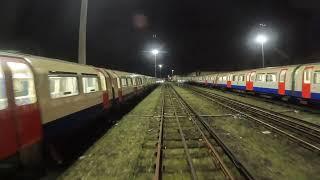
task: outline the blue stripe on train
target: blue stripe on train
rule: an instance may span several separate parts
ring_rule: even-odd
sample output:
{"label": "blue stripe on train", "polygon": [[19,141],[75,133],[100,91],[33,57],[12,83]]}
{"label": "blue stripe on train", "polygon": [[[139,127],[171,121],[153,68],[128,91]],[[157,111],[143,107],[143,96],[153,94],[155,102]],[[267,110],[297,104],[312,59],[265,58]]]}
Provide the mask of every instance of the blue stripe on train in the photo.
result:
{"label": "blue stripe on train", "polygon": [[233,90],[234,89],[241,90],[246,90],[246,86],[232,85]]}
{"label": "blue stripe on train", "polygon": [[44,138],[48,140],[50,140],[63,136],[67,134],[69,135],[73,133],[73,131],[85,127],[96,118],[103,113],[103,108],[102,104],[99,104],[94,106],[75,113],[66,116],[50,122],[45,124],[44,123],[43,129],[44,127]]}
{"label": "blue stripe on train", "polygon": [[[254,87],[254,91],[257,92],[263,93],[274,94],[278,95],[278,89],[267,88],[259,87]],[[285,93],[285,95],[298,97],[302,97],[302,92],[300,91],[294,91],[292,94],[292,91],[288,90],[286,90]],[[320,93],[311,93],[311,99],[318,100],[320,100]],[[246,90],[246,86],[244,86],[232,85],[232,88],[235,89],[242,90]],[[216,84],[216,86],[221,87],[227,87],[227,85],[225,84]]]}

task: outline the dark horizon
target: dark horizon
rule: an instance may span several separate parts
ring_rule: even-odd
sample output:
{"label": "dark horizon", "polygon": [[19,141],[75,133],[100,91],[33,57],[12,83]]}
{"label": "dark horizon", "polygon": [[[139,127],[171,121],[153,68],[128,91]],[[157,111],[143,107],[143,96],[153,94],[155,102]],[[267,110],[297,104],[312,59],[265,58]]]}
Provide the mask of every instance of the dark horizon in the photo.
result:
{"label": "dark horizon", "polygon": [[[213,2],[208,0],[197,3],[193,1],[186,1],[182,3],[174,1],[118,0],[107,1],[99,0],[89,0],[88,11],[87,38],[87,64],[143,74],[153,75],[154,62],[152,56],[145,52],[153,47],[161,47],[166,53],[159,57],[158,62],[164,65],[163,74],[170,74],[172,68],[178,74],[201,70],[205,71],[236,70],[261,67],[261,53],[260,46],[254,42],[254,38],[258,32],[264,32],[271,38],[265,45],[265,52],[266,66],[274,66],[314,62],[320,62],[320,19],[319,2],[315,0],[303,1],[296,0],[278,1],[274,0],[250,1],[242,2],[229,0]],[[78,32],[81,1],[76,0],[47,2],[36,0],[31,0],[27,2],[19,0],[7,0],[0,8],[0,17],[2,24],[0,31],[0,49],[20,51],[26,53],[65,60],[77,61],[78,51]],[[265,28],[258,25],[262,23],[267,25]]]}

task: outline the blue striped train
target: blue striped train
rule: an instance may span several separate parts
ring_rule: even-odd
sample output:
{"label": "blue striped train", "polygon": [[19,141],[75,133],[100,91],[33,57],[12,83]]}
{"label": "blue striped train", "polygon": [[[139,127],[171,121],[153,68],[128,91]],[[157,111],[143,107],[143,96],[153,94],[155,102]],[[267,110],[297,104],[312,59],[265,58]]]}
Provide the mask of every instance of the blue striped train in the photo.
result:
{"label": "blue striped train", "polygon": [[206,86],[218,87],[252,92],[275,95],[278,96],[287,96],[301,99],[312,102],[320,102],[320,63],[314,63],[310,64],[293,65],[277,67],[271,67],[238,71],[218,73],[209,73],[202,75],[194,76],[191,75],[182,77],[176,77],[176,80],[181,81],[186,81],[200,84]]}

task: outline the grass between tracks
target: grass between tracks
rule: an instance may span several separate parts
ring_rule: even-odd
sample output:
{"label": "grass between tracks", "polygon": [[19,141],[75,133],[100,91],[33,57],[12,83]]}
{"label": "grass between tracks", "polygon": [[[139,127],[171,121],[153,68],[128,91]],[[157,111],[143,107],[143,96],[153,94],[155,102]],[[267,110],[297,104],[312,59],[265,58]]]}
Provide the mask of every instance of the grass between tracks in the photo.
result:
{"label": "grass between tracks", "polygon": [[[222,139],[225,143],[253,175],[257,179],[319,179],[320,169],[320,156],[313,153],[300,147],[294,143],[290,143],[287,139],[272,132],[269,134],[264,134],[265,128],[255,124],[251,120],[247,120],[237,116],[227,116],[223,117],[206,119]],[[191,93],[190,91],[179,87],[175,87],[179,94],[198,112],[205,114],[227,114],[231,112],[223,108],[208,101],[203,98]]]}
{"label": "grass between tracks", "polygon": [[[248,95],[243,97],[241,93],[235,93],[227,91],[225,92],[215,89],[211,89],[200,87],[202,89],[211,92],[216,93],[220,95],[234,99],[239,101],[242,102],[250,104],[266,109],[273,111],[282,113],[283,114],[301,119],[315,124],[319,124],[320,126],[320,110],[317,110],[313,109],[312,112],[304,112],[305,109],[309,109],[307,107],[303,107],[295,105],[291,105],[291,107],[287,107],[277,104],[270,102],[263,101],[263,98],[252,97]],[[285,102],[282,103],[285,104]]]}
{"label": "grass between tracks", "polygon": [[144,115],[154,115],[156,107],[160,101],[160,88],[157,88],[131,111],[125,116],[101,138],[73,165],[58,179],[133,179],[137,162],[139,159],[139,154],[142,149],[142,144],[144,140],[144,137],[149,125],[149,118],[140,117]]}

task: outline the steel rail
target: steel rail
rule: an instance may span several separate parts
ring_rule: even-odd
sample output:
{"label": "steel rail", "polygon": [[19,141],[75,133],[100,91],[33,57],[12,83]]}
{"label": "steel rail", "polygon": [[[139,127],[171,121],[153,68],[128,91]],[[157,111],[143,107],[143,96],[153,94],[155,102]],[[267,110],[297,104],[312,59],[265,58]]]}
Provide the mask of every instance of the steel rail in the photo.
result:
{"label": "steel rail", "polygon": [[162,95],[161,104],[160,125],[159,134],[157,147],[157,151],[156,164],[154,178],[152,179],[156,180],[160,180],[162,177],[162,153],[163,135],[163,131],[164,113],[164,102],[165,104],[164,97],[164,93],[162,89],[163,87],[162,86],[161,90]]}
{"label": "steel rail", "polygon": [[320,125],[306,121],[301,119],[283,114],[276,112],[271,111],[264,108],[238,101],[231,98],[219,95],[215,93],[211,92],[207,90],[203,90],[199,88],[189,86],[190,88],[205,92],[215,96],[222,96],[220,97],[234,102],[253,109],[259,111],[263,111],[263,113],[267,113],[268,115],[283,119],[284,121],[295,123],[294,125],[303,126],[309,126],[309,129],[307,130],[311,130],[317,133],[318,134],[320,134]]}
{"label": "steel rail", "polygon": [[195,126],[200,133],[202,137],[205,141],[210,151],[210,153],[215,161],[214,162],[223,172],[223,173],[227,179],[233,180],[235,179],[229,169],[225,164],[222,159],[219,155],[217,151],[210,142],[209,140],[201,129],[196,122],[196,120],[194,119],[192,114],[186,109],[181,101],[181,99],[177,96],[176,92],[174,92],[180,105],[181,105],[181,109],[187,114],[192,121]]}
{"label": "steel rail", "polygon": [[237,101],[233,99],[216,94],[215,93],[204,90],[202,90],[198,88],[190,88],[192,89],[199,92],[200,93],[204,93],[209,96],[219,99],[220,98],[226,100],[225,104],[226,103],[230,104],[231,102],[238,106],[240,109],[244,109],[246,111],[251,111],[249,112],[256,114],[254,115],[259,115],[265,118],[267,118],[267,121],[274,121],[271,123],[274,123],[282,127],[282,128],[289,129],[296,131],[295,133],[302,135],[303,137],[316,142],[319,144],[320,142],[320,129],[315,128],[318,125],[311,123],[315,126],[310,127],[306,126],[307,123],[301,124],[300,121],[304,120],[300,120],[299,122],[294,122],[297,120],[290,120],[289,118],[294,119],[289,116],[288,117],[284,116],[281,115],[283,114],[277,114],[274,112],[249,104]]}
{"label": "steel rail", "polygon": [[[227,108],[240,114],[251,119],[252,119],[261,124],[278,132],[287,136],[292,140],[299,143],[304,147],[315,152],[320,153],[320,147],[317,146],[308,142],[293,135],[270,124],[251,115],[244,112],[219,101],[213,97],[209,97],[203,93],[202,93],[191,88],[188,88],[192,90],[202,97],[203,97],[216,103]],[[217,98],[216,96],[215,98]]]}
{"label": "steel rail", "polygon": [[175,106],[174,106],[171,94],[169,92],[169,96],[170,102],[172,106],[173,112],[174,110],[175,119],[178,125],[180,137],[181,137],[183,144],[185,153],[187,157],[187,161],[191,172],[192,178],[193,179],[195,180],[198,179],[194,168],[190,154],[188,148],[183,132],[180,124],[179,117],[177,116],[177,112]]}
{"label": "steel rail", "polygon": [[[201,118],[192,108],[181,96],[174,88],[172,88],[177,97],[181,100],[180,103],[182,103],[186,108],[188,110],[196,117],[197,117],[197,119],[205,128],[209,133],[211,135],[226,154],[231,161],[235,166],[243,177],[246,179],[250,180],[254,180],[254,178],[246,168],[236,157],[232,152],[222,141],[218,136],[213,130],[208,123]],[[193,117],[192,115],[191,118]]]}

